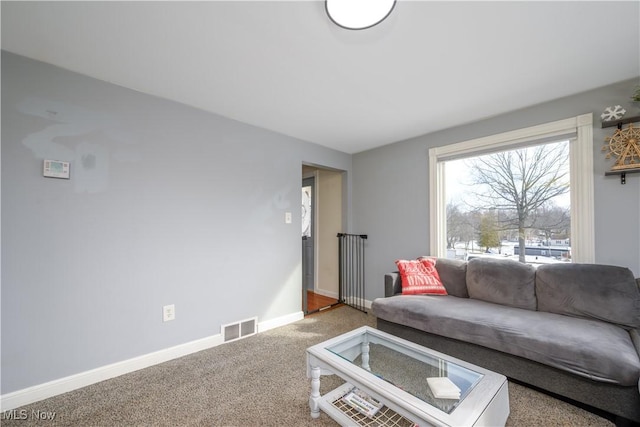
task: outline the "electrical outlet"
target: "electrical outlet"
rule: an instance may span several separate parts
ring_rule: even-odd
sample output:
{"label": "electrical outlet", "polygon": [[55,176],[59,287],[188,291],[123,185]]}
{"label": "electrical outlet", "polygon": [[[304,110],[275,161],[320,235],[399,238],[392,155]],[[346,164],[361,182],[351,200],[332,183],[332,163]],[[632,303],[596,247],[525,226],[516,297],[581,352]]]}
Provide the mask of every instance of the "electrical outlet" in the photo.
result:
{"label": "electrical outlet", "polygon": [[292,213],[290,212],[285,212],[285,223],[287,224],[291,224],[292,222]]}
{"label": "electrical outlet", "polygon": [[170,321],[175,319],[175,306],[176,305],[173,304],[169,305],[163,306],[163,321],[165,322]]}

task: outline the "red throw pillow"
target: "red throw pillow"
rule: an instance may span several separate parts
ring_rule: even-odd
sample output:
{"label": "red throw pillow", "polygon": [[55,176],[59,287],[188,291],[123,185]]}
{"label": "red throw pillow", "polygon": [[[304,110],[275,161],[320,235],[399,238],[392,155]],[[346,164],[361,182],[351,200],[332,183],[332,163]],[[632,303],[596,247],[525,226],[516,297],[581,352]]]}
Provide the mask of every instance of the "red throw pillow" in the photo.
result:
{"label": "red throw pillow", "polygon": [[435,267],[435,260],[427,258],[423,258],[419,260],[397,260],[396,264],[400,273],[402,282],[402,295],[420,294],[441,295],[447,295],[446,290],[441,281],[438,273]]}

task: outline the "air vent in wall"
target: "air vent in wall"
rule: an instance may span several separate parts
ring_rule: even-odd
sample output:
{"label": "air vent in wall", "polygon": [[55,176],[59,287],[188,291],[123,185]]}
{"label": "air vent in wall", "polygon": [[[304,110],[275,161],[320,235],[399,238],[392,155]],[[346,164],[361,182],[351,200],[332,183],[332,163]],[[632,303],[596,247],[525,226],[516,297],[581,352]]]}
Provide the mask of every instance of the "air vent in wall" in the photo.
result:
{"label": "air vent in wall", "polygon": [[230,324],[224,325],[222,327],[223,342],[227,342],[253,335],[257,333],[257,317],[252,318],[248,319],[242,321]]}

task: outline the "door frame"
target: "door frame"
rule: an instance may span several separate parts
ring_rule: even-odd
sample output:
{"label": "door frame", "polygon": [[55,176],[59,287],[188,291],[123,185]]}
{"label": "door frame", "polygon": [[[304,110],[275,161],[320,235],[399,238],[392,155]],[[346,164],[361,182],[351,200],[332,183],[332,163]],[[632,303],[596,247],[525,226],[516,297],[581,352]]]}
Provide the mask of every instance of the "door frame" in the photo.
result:
{"label": "door frame", "polygon": [[[303,306],[304,314],[309,314],[307,296],[308,290],[315,291],[317,283],[316,248],[317,243],[316,234],[316,213],[317,207],[316,203],[317,199],[316,195],[317,177],[317,169],[312,176],[302,177],[301,188],[308,186],[311,186],[311,201],[310,199],[311,213],[310,223],[311,231],[311,243],[310,247],[311,253],[309,258],[305,253],[304,237],[303,236],[301,244],[302,270],[302,282]],[[305,266],[312,269],[312,277],[313,289],[309,289],[308,277]]]}

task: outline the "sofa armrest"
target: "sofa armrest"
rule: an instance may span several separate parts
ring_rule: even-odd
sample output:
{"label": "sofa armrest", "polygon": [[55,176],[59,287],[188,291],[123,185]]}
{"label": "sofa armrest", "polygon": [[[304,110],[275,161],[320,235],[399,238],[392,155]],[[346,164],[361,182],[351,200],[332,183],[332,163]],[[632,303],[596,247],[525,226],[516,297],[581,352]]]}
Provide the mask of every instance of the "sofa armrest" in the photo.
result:
{"label": "sofa armrest", "polygon": [[[632,342],[633,343],[638,354],[640,357],[640,329],[630,329],[629,332]],[[638,390],[640,393],[640,379],[639,377],[638,384]],[[640,284],[640,279],[636,279],[639,281],[638,283]]]}
{"label": "sofa armrest", "polygon": [[402,293],[402,289],[401,280],[399,272],[393,272],[385,274],[385,297],[390,297]]}
{"label": "sofa armrest", "polygon": [[630,329],[629,332],[632,341],[639,356],[640,358],[640,329]]}

